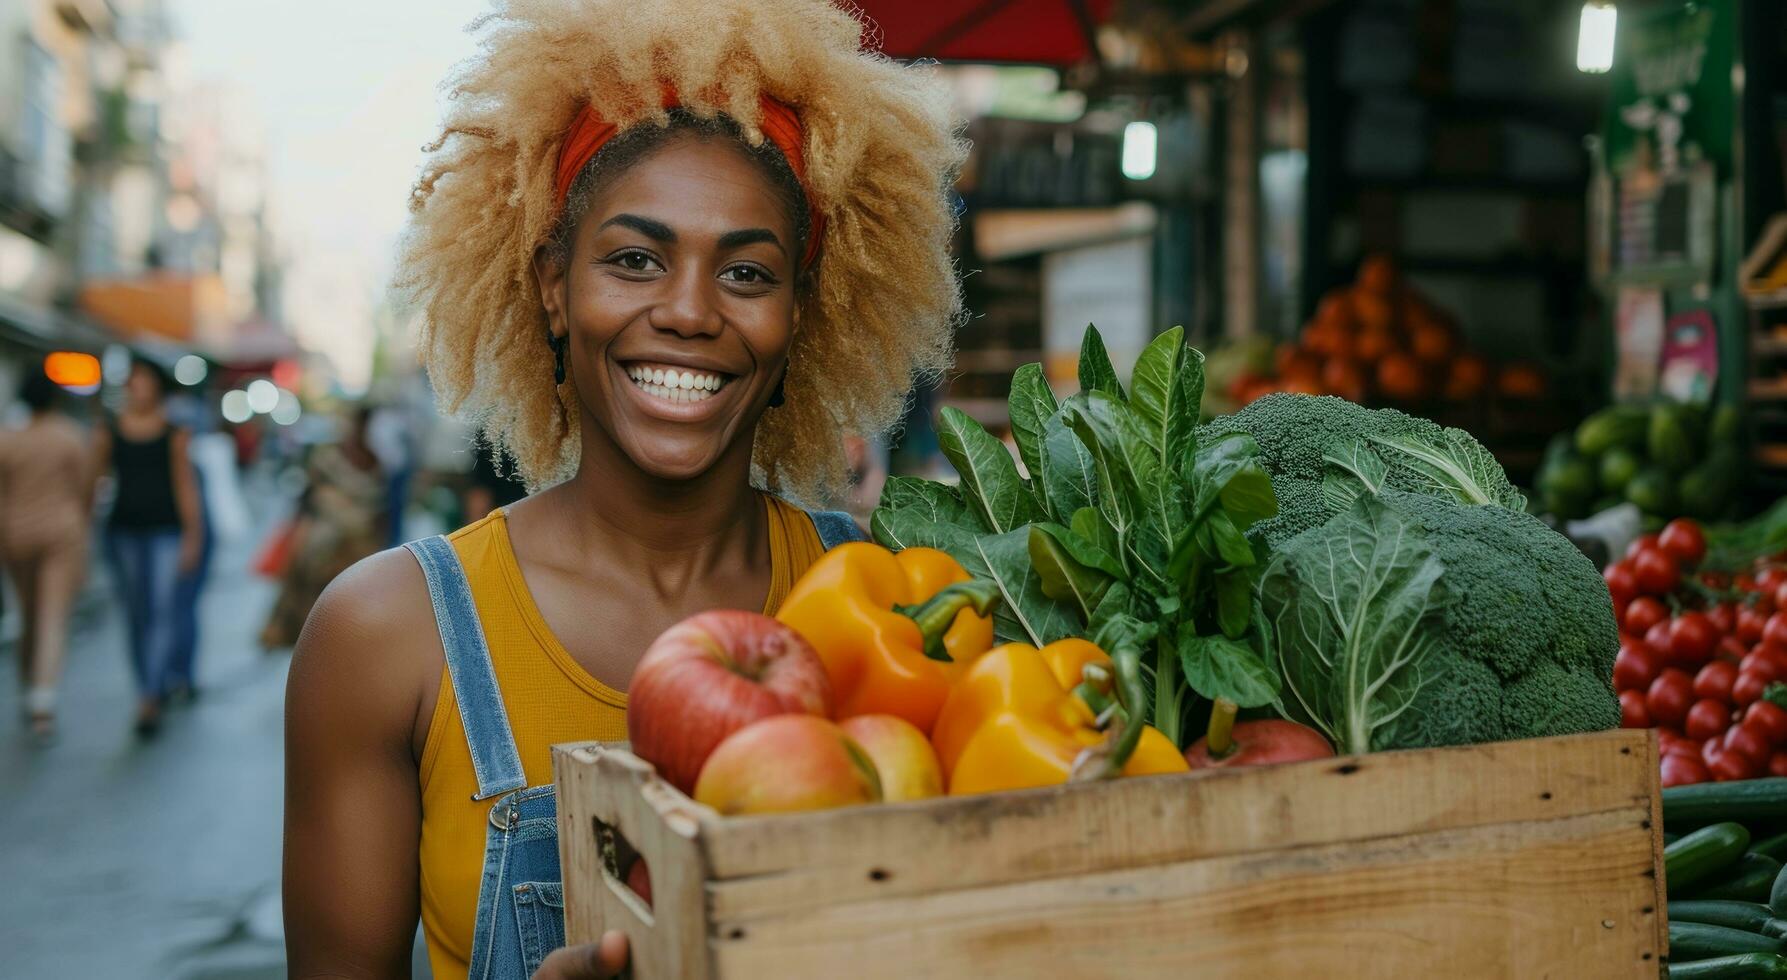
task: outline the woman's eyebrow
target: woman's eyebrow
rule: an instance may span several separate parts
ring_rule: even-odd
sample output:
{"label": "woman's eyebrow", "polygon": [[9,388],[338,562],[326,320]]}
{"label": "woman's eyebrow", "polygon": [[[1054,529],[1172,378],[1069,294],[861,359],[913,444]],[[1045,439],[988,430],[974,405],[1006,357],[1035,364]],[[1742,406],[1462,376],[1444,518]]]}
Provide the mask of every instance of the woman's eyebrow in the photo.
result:
{"label": "woman's eyebrow", "polygon": [[671,228],[661,222],[629,213],[620,213],[604,221],[597,230],[600,231],[614,225],[628,227],[657,241],[668,244],[675,242],[677,236]]}
{"label": "woman's eyebrow", "polygon": [[758,243],[766,243],[774,245],[786,255],[786,251],[779,238],[774,232],[766,228],[749,228],[726,232],[719,237],[717,244],[719,249],[726,250]]}

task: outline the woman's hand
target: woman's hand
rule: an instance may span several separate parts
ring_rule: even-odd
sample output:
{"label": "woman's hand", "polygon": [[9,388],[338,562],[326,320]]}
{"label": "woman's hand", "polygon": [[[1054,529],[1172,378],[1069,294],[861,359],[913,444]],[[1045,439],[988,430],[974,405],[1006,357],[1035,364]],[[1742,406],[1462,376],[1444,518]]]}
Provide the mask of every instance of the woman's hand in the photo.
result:
{"label": "woman's hand", "polygon": [[599,943],[565,947],[556,950],[547,956],[533,976],[533,980],[605,980],[618,976],[628,963],[628,940],[624,933],[611,930],[604,934]]}
{"label": "woman's hand", "polygon": [[202,559],[203,541],[201,532],[193,531],[184,531],[180,534],[178,568],[181,575],[189,575],[197,569]]}

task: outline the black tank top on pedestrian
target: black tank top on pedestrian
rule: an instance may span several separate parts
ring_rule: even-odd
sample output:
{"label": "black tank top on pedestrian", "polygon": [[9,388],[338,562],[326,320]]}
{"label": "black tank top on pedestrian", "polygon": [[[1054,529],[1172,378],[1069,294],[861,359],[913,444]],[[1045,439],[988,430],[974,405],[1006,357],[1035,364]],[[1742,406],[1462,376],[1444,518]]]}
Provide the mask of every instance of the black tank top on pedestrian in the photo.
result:
{"label": "black tank top on pedestrian", "polygon": [[126,438],[114,423],[111,431],[113,466],[116,476],[116,496],[110,518],[110,526],[135,529],[179,528],[179,516],[174,493],[171,460],[171,425],[154,439],[139,441]]}

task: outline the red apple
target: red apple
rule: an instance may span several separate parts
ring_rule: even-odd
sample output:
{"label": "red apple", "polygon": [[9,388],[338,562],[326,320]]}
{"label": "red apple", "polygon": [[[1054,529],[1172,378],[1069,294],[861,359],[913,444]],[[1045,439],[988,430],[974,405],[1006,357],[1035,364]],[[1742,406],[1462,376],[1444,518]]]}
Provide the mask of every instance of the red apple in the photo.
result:
{"label": "red apple", "polygon": [[883,801],[891,802],[929,798],[943,795],[943,780],[937,754],[922,732],[903,718],[885,714],[870,714],[851,717],[840,722],[838,727],[862,748],[876,767],[881,785]]}
{"label": "red apple", "polygon": [[1208,768],[1262,765],[1334,757],[1335,751],[1321,734],[1306,726],[1283,719],[1263,719],[1235,723],[1231,732],[1236,747],[1231,754],[1218,758],[1211,758],[1205,738],[1200,738],[1185,751],[1185,758],[1193,771]]}
{"label": "red apple", "polygon": [[788,627],[762,614],[737,610],[714,610],[694,615],[671,627],[652,644],[637,666],[629,685],[627,719],[631,750],[683,792],[692,792],[702,767],[716,747],[731,734],[760,719],[788,713],[828,716],[831,706],[831,686],[822,661],[804,638]]}
{"label": "red apple", "polygon": [[837,725],[823,718],[804,714],[783,714],[760,720],[730,735],[716,748],[701,771],[694,793],[695,800],[727,815],[813,810],[880,800],[880,785],[874,762]]}
{"label": "red apple", "polygon": [[652,904],[651,880],[647,863],[643,857],[636,857],[626,874],[625,879],[626,886],[650,908]]}

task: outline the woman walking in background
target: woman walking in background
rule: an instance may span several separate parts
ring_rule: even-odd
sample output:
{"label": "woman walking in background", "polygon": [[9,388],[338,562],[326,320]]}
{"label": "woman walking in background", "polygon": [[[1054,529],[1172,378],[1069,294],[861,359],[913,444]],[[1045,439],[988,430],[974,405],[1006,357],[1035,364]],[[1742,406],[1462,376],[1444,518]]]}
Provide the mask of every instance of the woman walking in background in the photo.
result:
{"label": "woman walking in background", "polygon": [[114,472],[116,496],[107,527],[107,550],[128,621],[130,651],[138,690],[137,733],[149,737],[159,729],[162,706],[170,684],[169,672],[177,640],[177,592],[180,576],[196,569],[203,545],[196,480],[188,454],[188,433],[169,422],[165,406],[167,379],[156,366],[140,359],[133,363],[126,385],[125,407],[99,439],[102,468]]}
{"label": "woman walking in background", "polygon": [[384,548],[388,498],[385,475],[368,439],[371,410],[362,408],[355,411],[341,443],[316,446],[307,464],[308,484],[300,502],[296,526],[280,592],[261,637],[262,646],[270,651],[293,647],[316,599],[330,582],[352,564]]}
{"label": "woman walking in background", "polygon": [[19,599],[23,628],[18,650],[25,713],[32,736],[42,744],[54,734],[57,684],[66,647],[70,613],[85,572],[94,484],[88,442],[79,425],[58,411],[63,390],[39,370],[26,378],[20,396],[30,411],[30,421],[21,429],[5,433],[0,443],[0,554]]}

